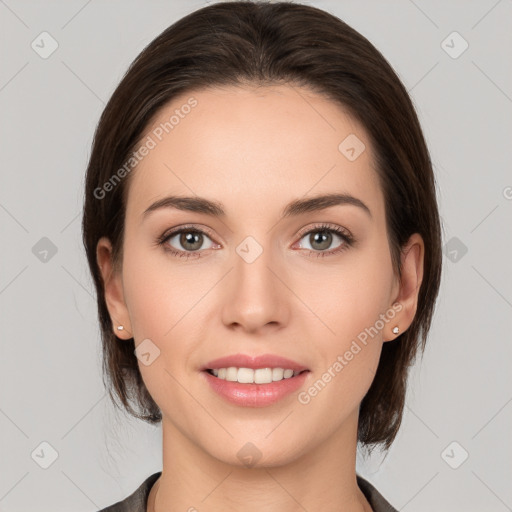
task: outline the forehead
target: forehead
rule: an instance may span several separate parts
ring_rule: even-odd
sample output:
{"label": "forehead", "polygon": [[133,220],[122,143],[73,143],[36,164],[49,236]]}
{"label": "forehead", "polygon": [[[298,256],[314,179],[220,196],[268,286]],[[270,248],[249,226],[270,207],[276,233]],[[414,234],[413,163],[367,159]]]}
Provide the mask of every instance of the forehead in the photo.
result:
{"label": "forehead", "polygon": [[[167,195],[196,195],[219,201],[226,205],[227,215],[246,213],[256,215],[280,210],[283,204],[305,195],[340,192],[354,195],[367,204],[371,204],[378,215],[383,213],[383,200],[373,163],[372,149],[364,128],[339,105],[306,89],[293,86],[279,85],[260,87],[225,87],[192,91],[175,98],[160,110],[145,130],[141,143],[151,140],[152,147],[133,170],[128,197],[127,215],[139,215],[152,202]],[[236,211],[229,212],[231,204]]]}

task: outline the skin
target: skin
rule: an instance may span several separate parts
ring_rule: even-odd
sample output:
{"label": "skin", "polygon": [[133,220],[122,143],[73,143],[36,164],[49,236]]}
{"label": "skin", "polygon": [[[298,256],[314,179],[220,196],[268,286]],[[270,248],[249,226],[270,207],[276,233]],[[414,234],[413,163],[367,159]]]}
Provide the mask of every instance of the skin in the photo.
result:
{"label": "skin", "polygon": [[[306,89],[281,85],[269,87],[230,87],[190,92],[166,105],[148,127],[146,136],[193,95],[199,103],[133,170],[127,205],[122,269],[112,268],[110,240],[102,237],[97,246],[98,263],[105,281],[105,295],[115,334],[126,341],[133,336],[137,346],[148,337],[161,353],[148,367],[138,361],[145,384],[163,414],[163,471],[148,500],[148,511],[208,510],[213,511],[278,511],[317,510],[372,511],[356,482],[355,468],[359,404],[373,381],[383,342],[394,342],[393,326],[398,325],[403,333],[414,319],[423,271],[424,244],[420,235],[414,233],[402,254],[403,282],[393,274],[384,213],[384,199],[373,165],[371,149],[365,130],[338,105]],[[198,369],[214,358],[242,352],[251,355],[272,353],[296,360],[311,369],[302,390],[309,388],[347,350],[359,333],[370,326],[397,302],[403,309],[306,405],[299,403],[295,392],[275,404],[262,408],[242,407],[228,403],[211,390]],[[200,229],[209,228],[213,236],[204,235],[200,257],[185,259],[171,255],[155,242],[167,229],[190,223]],[[363,201],[371,211],[371,217],[354,205],[342,205],[283,219],[280,211],[292,200],[322,193],[347,192]],[[151,203],[170,194],[205,197],[223,203],[227,215],[222,218],[168,208],[155,211],[142,222],[142,213]],[[330,245],[315,244],[314,234],[298,236],[321,222],[348,229],[357,242],[338,253],[318,258],[318,253],[340,247],[345,242],[334,233]],[[352,132],[366,144],[366,150],[352,163],[338,149],[339,143]],[[250,235],[262,246],[263,253],[249,265],[235,250]],[[246,468],[236,453],[249,441],[262,453],[254,467]],[[166,244],[184,252],[194,252],[175,235]],[[120,323],[126,327],[123,333],[114,329]]]}

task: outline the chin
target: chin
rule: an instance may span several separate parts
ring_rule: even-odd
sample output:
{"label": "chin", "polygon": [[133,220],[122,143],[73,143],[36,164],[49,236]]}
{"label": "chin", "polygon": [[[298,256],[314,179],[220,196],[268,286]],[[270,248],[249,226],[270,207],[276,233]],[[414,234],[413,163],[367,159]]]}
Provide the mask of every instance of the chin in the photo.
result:
{"label": "chin", "polygon": [[212,447],[205,447],[205,450],[213,457],[226,464],[240,468],[255,469],[259,469],[284,466],[294,462],[304,454],[304,449],[297,450],[298,444],[298,440],[291,438],[287,438],[288,446],[276,445],[277,439],[273,442],[265,438],[266,434],[258,438],[254,437],[250,441],[246,435],[239,441],[232,439],[227,443],[219,443]]}

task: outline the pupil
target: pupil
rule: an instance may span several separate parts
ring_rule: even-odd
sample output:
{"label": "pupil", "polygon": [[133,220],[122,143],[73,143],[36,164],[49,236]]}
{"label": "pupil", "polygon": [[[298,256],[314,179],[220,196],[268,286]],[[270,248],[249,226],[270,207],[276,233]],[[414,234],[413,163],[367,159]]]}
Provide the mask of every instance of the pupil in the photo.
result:
{"label": "pupil", "polygon": [[312,246],[314,247],[313,243],[317,243],[317,238],[320,238],[320,242],[321,247],[316,247],[319,249],[327,249],[329,246],[331,242],[332,235],[330,232],[326,231],[320,231],[312,235],[313,237],[313,241]]}
{"label": "pupil", "polygon": [[[182,246],[190,250],[196,250],[200,248],[202,244],[202,237],[201,233],[195,232],[189,232],[181,234],[181,238],[180,242]],[[187,246],[188,243],[194,245],[194,242],[198,246],[194,247]]]}

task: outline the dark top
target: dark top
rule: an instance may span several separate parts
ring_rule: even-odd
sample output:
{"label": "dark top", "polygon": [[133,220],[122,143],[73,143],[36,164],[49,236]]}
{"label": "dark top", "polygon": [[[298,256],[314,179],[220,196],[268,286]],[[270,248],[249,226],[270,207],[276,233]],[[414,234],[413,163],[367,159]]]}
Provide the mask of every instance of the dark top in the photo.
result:
{"label": "dark top", "polygon": [[[123,500],[103,509],[98,512],[146,512],[147,502],[150,491],[153,485],[162,473],[157,472],[147,478],[133,493]],[[370,504],[374,512],[398,512],[395,508],[390,505],[371,483],[358,475],[356,475],[358,485]]]}

